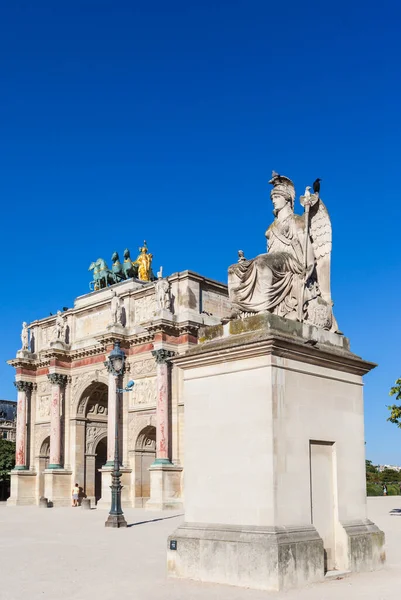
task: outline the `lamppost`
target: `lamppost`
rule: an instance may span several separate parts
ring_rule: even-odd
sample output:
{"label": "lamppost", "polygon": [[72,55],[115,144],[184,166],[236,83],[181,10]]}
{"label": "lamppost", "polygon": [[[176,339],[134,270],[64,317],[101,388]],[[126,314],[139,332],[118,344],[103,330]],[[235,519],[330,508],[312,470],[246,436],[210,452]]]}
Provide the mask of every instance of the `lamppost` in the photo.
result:
{"label": "lamppost", "polygon": [[120,481],[121,477],[119,451],[119,394],[123,392],[132,390],[134,382],[130,381],[124,390],[119,388],[119,381],[124,371],[125,357],[125,353],[120,347],[120,341],[115,341],[113,349],[109,355],[108,359],[105,363],[106,369],[115,377],[116,397],[115,432],[115,441],[114,462],[112,474],[111,497],[111,507],[108,518],[105,523],[105,526],[115,528],[127,527],[127,523],[124,516],[121,506],[121,492],[122,486]]}

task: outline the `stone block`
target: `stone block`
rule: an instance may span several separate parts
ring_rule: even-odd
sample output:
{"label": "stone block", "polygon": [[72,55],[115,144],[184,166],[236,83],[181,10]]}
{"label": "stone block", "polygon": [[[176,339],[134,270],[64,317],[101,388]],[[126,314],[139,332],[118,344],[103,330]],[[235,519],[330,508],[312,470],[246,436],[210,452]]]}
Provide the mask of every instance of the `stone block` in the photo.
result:
{"label": "stone block", "polygon": [[[210,524],[183,524],[168,539],[168,575],[174,577],[234,585],[272,591],[277,591],[300,586],[310,583],[323,580],[324,574],[323,542],[313,526],[288,528],[284,527],[241,527]],[[176,542],[176,549],[171,549],[171,541]]]}
{"label": "stone block", "polygon": [[44,471],[45,491],[45,495],[48,499],[49,504],[55,507],[66,506],[70,506],[71,504],[73,482],[72,481],[72,471],[61,469],[48,469]]}
{"label": "stone block", "polygon": [[182,467],[170,464],[159,464],[155,463],[149,468],[150,476],[150,498],[146,503],[145,508],[151,510],[179,510],[183,508],[181,493],[181,481]]}
{"label": "stone block", "polygon": [[36,505],[36,472],[25,470],[11,470],[11,494],[7,501],[7,506],[30,505]]}

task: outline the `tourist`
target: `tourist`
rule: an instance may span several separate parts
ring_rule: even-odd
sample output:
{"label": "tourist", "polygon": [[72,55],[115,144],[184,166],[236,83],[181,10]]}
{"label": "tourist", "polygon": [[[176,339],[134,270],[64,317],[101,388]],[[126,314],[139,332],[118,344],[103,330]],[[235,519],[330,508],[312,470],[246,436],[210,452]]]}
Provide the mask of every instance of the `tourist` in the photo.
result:
{"label": "tourist", "polygon": [[383,495],[386,496],[387,496],[387,487],[385,483],[383,486]]}
{"label": "tourist", "polygon": [[75,483],[75,485],[73,489],[72,490],[72,507],[74,507],[78,506],[79,492],[79,488],[78,483]]}

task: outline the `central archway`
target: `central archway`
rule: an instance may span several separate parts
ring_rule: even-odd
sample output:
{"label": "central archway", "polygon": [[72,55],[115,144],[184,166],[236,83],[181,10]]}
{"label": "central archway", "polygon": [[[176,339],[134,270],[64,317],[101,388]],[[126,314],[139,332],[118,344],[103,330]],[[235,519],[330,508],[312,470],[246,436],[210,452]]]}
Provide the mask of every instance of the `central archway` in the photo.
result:
{"label": "central archway", "polygon": [[83,466],[83,485],[86,496],[96,502],[101,497],[99,481],[102,474],[98,472],[107,461],[107,426],[108,404],[108,389],[107,385],[101,382],[94,382],[87,387],[81,397],[78,406],[78,414],[82,415],[81,419],[85,421],[85,426],[83,430],[84,438],[81,448],[82,453],[82,446],[84,450],[84,456],[77,457]]}

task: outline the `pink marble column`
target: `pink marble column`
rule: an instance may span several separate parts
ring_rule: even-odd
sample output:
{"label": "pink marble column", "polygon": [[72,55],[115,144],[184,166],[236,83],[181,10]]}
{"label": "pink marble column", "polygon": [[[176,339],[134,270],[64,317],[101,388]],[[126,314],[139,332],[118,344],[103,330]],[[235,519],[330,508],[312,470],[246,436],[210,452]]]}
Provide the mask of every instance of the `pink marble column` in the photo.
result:
{"label": "pink marble column", "polygon": [[63,468],[61,462],[61,411],[62,389],[66,384],[67,376],[55,373],[52,373],[47,376],[52,385],[51,396],[50,423],[50,456],[48,469],[59,469]]}
{"label": "pink marble column", "polygon": [[107,466],[112,466],[114,463],[115,441],[116,408],[116,377],[109,371],[108,386],[108,411],[107,434]]}
{"label": "pink marble column", "polygon": [[156,361],[157,385],[156,431],[156,457],[155,464],[171,464],[170,458],[169,437],[169,406],[170,402],[169,393],[169,367],[167,360],[172,357],[175,353],[171,351],[163,349],[151,351]]}
{"label": "pink marble column", "polygon": [[16,461],[15,470],[27,470],[27,454],[26,456],[27,448],[27,413],[28,397],[31,393],[33,385],[32,382],[22,381],[16,381],[14,383],[18,391],[17,410],[16,441]]}

